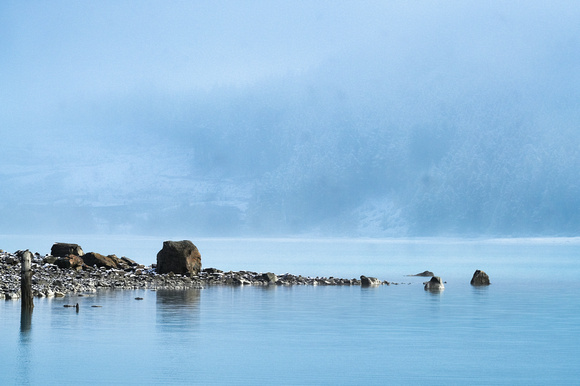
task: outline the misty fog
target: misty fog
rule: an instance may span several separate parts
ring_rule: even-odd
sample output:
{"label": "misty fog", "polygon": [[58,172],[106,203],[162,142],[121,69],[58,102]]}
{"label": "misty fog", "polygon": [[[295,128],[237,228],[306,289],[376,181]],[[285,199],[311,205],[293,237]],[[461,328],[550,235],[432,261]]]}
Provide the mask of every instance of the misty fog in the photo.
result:
{"label": "misty fog", "polygon": [[232,1],[204,7],[183,3],[132,3],[139,13],[109,4],[92,6],[89,14],[67,2],[59,2],[50,11],[39,5],[2,5],[0,80],[5,86],[0,93],[0,120],[2,147],[0,154],[0,234],[33,233],[189,234],[202,236],[297,235],[390,237],[433,236],[574,236],[580,229],[580,108],[580,7],[574,2],[469,5],[449,1],[438,7],[429,2],[418,2],[413,6],[375,2],[335,5],[328,3],[286,5],[287,19],[266,2],[253,2],[243,10]]}

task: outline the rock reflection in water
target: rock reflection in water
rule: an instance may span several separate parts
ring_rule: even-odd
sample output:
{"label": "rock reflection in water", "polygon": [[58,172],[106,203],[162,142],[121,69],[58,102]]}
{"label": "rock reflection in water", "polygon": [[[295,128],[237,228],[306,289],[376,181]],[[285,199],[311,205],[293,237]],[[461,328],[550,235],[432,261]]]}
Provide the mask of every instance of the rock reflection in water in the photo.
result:
{"label": "rock reflection in water", "polygon": [[164,330],[171,329],[176,329],[187,328],[197,324],[199,313],[200,294],[201,290],[197,289],[189,289],[185,290],[156,290],[157,325],[162,325]]}

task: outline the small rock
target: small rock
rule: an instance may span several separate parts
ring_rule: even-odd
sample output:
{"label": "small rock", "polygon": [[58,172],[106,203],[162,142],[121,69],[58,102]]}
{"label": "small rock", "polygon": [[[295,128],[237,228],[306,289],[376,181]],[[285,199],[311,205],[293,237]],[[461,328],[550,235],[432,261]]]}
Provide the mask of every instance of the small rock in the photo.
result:
{"label": "small rock", "polygon": [[19,260],[16,258],[12,256],[6,256],[4,259],[5,264],[14,265],[18,264]]}
{"label": "small rock", "polygon": [[445,288],[443,283],[440,277],[436,276],[433,276],[430,281],[423,283],[425,284],[424,289],[430,291],[440,291],[444,289]]}
{"label": "small rock", "polygon": [[363,275],[361,275],[360,278],[360,282],[362,287],[377,286],[381,284],[381,282],[378,278],[374,277],[367,277]]}
{"label": "small rock", "polygon": [[490,281],[489,277],[485,272],[480,270],[476,270],[472,277],[471,282],[470,284],[474,286],[483,286],[490,285]]}
{"label": "small rock", "polygon": [[216,268],[206,268],[201,271],[204,273],[213,274],[218,273],[222,273],[224,272]]}
{"label": "small rock", "polygon": [[277,277],[274,273],[270,272],[266,272],[268,273],[264,273],[261,275],[261,279],[267,283],[276,283],[277,281]]}
{"label": "small rock", "polygon": [[135,262],[135,261],[124,256],[119,259],[131,267],[135,267],[139,265],[139,264]]}
{"label": "small rock", "polygon": [[44,257],[43,262],[43,263],[48,264],[55,264],[58,258],[56,256],[48,255]]}
{"label": "small rock", "polygon": [[426,271],[417,274],[411,275],[408,276],[426,277],[433,277],[434,275],[434,273],[426,270]]}
{"label": "small rock", "polygon": [[10,292],[5,294],[5,298],[8,300],[15,300],[20,298],[20,294],[16,292]]}

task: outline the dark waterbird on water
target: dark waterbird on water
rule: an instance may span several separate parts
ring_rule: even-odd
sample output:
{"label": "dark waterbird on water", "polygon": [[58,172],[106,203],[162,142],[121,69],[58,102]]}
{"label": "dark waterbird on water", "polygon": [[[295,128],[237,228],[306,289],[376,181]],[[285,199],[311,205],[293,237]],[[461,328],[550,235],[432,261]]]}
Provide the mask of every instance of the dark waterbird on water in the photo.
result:
{"label": "dark waterbird on water", "polygon": [[63,307],[72,308],[76,308],[76,312],[79,312],[79,305],[77,302],[76,305],[71,305],[67,304],[63,305]]}

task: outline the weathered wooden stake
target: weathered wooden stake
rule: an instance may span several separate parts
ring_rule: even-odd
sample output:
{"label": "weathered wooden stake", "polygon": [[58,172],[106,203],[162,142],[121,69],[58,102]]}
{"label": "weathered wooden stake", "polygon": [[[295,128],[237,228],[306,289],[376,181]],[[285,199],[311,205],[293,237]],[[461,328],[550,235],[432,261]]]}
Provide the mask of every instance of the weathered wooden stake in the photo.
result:
{"label": "weathered wooden stake", "polygon": [[22,253],[21,258],[21,306],[22,310],[27,310],[32,311],[34,307],[33,301],[32,286],[32,273],[31,269],[32,257],[31,251],[27,250]]}

